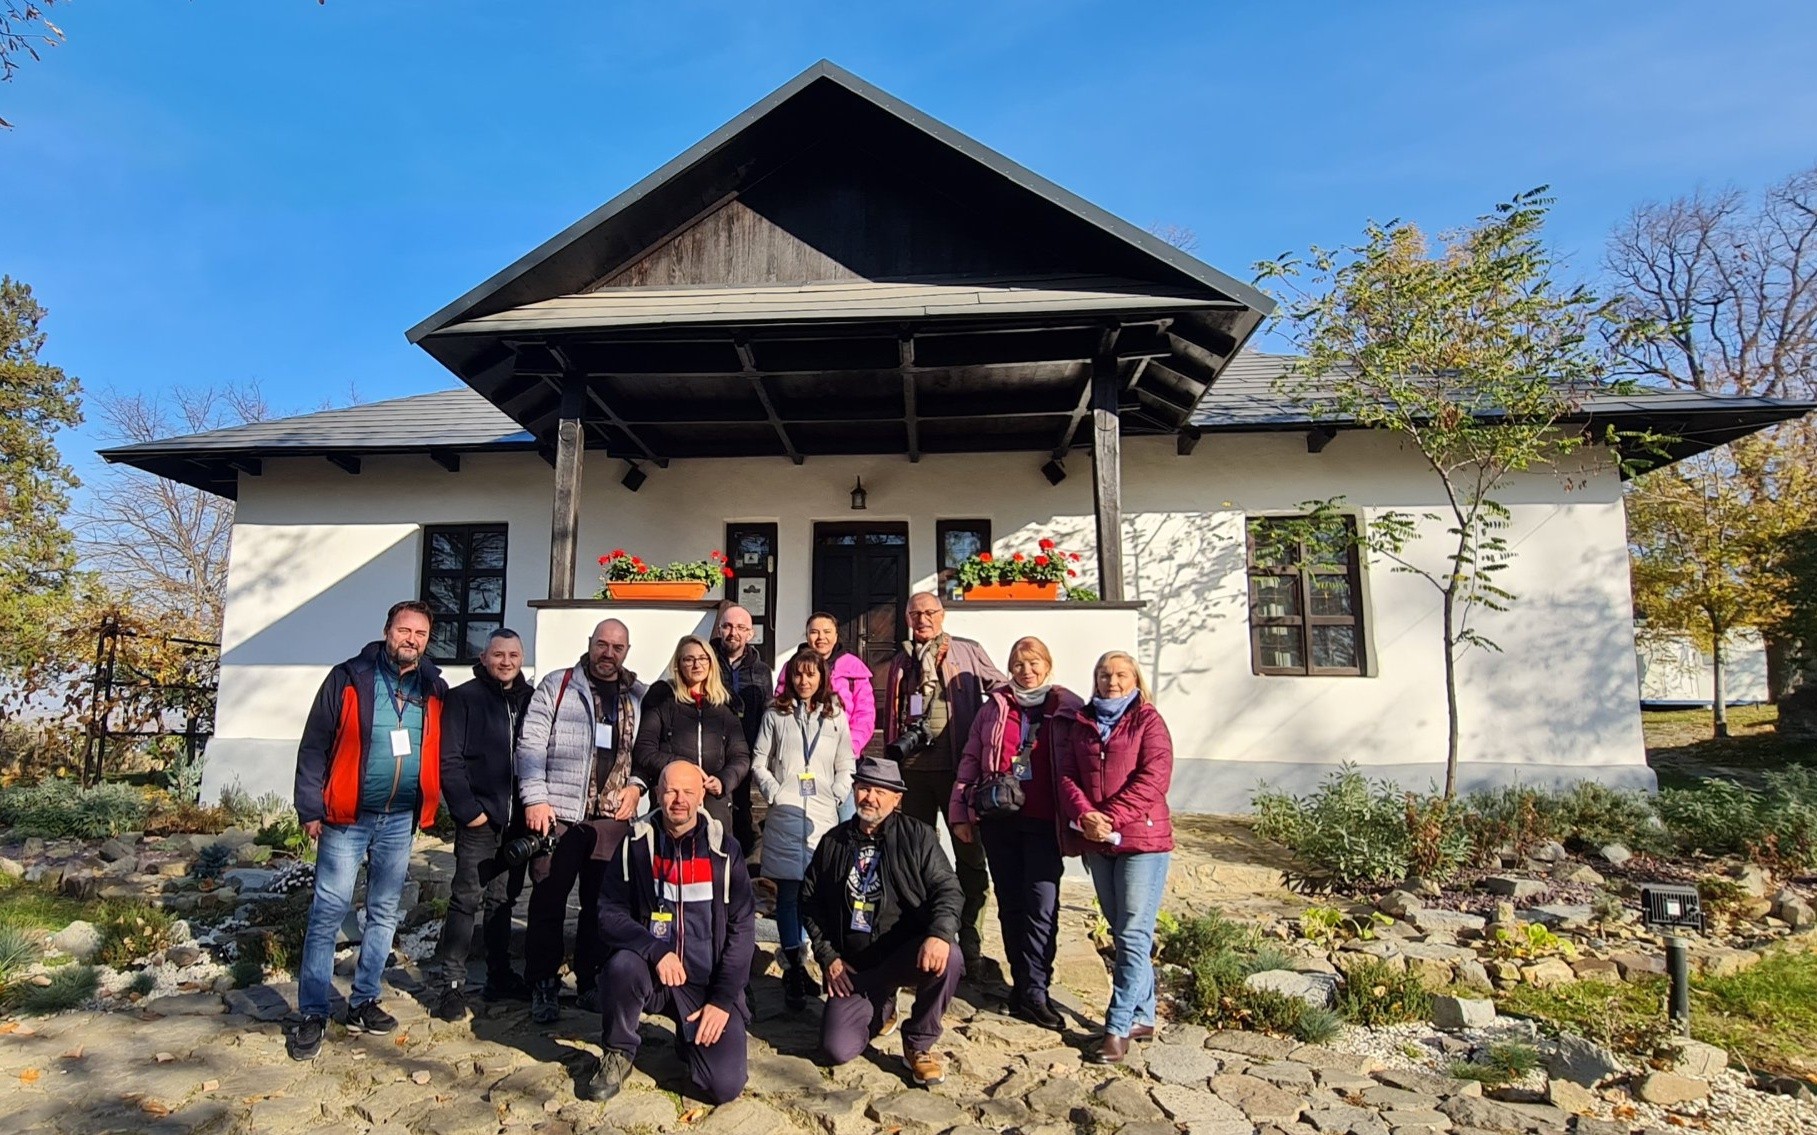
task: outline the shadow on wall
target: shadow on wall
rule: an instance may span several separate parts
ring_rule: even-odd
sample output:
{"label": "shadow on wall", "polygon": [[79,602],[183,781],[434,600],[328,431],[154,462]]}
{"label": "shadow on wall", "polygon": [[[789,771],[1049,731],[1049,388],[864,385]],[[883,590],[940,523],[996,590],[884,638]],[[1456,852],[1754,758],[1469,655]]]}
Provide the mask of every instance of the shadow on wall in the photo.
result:
{"label": "shadow on wall", "polygon": [[[334,665],[382,635],[385,614],[392,603],[418,595],[420,574],[418,530],[414,525],[341,526],[326,532],[291,529],[260,532],[253,550],[255,562],[231,581],[229,644],[222,654],[222,667],[274,665]],[[277,616],[236,641],[239,624],[256,623],[266,611]]]}
{"label": "shadow on wall", "polygon": [[[1147,605],[1139,612],[1140,654],[1159,700],[1192,698],[1194,672],[1184,667],[1167,665],[1169,646],[1181,647],[1197,635],[1216,634],[1247,655],[1247,567],[1241,514],[1197,512],[1135,518],[1134,531],[1126,533],[1126,577],[1136,582],[1139,598]],[[1234,577],[1241,581],[1235,591],[1226,581]]]}

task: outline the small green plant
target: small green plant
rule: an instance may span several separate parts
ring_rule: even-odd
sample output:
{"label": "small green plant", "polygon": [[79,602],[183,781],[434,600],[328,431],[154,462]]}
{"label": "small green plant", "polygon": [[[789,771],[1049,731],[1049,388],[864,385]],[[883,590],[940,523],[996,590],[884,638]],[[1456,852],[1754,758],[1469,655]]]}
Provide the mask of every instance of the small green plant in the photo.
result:
{"label": "small green plant", "polygon": [[1300,934],[1303,939],[1327,949],[1340,942],[1351,940],[1374,941],[1378,936],[1379,928],[1395,923],[1393,918],[1376,910],[1361,919],[1344,913],[1335,907],[1314,905],[1302,911],[1300,915]]}
{"label": "small green plant", "polygon": [[255,834],[255,843],[304,858],[313,848],[313,843],[304,831],[294,811],[284,811],[279,813]]}
{"label": "small green plant", "polygon": [[236,989],[244,989],[261,982],[264,977],[264,966],[261,961],[248,957],[241,957],[232,964],[229,970],[229,974]]}
{"label": "small green plant", "polygon": [[1160,961],[1188,967],[1204,956],[1240,951],[1252,952],[1260,945],[1260,937],[1254,927],[1227,919],[1216,907],[1204,914],[1183,920],[1172,919],[1172,930],[1164,930],[1158,918],[1157,923]]}
{"label": "small green plant", "polygon": [[98,976],[94,968],[86,965],[68,965],[55,971],[47,985],[25,984],[18,989],[17,1006],[24,1013],[35,1015],[46,1015],[78,1008],[92,1000],[98,989]]}
{"label": "small green plant", "polygon": [[94,921],[101,935],[101,944],[95,958],[102,963],[119,969],[171,945],[171,915],[163,909],[142,904],[110,904],[104,906]]}
{"label": "small green plant", "polygon": [[140,971],[133,976],[126,988],[127,993],[141,997],[148,995],[156,988],[156,977],[148,971]]}
{"label": "small green plant", "polygon": [[1066,601],[1073,602],[1097,602],[1101,599],[1099,593],[1090,588],[1081,586],[1066,586],[1063,591],[1063,595]]}
{"label": "small green plant", "polygon": [[1298,797],[1261,787],[1252,797],[1258,833],[1291,849],[1308,866],[1326,874],[1339,888],[1398,882],[1416,868],[1422,877],[1437,881],[1449,877],[1468,857],[1470,845],[1463,810],[1437,796],[1411,793],[1388,781],[1369,782],[1354,765],[1346,764],[1328,776],[1310,796]]}
{"label": "small green plant", "polygon": [[85,790],[70,780],[50,779],[37,784],[0,789],[0,826],[10,827],[15,837],[73,838],[88,839],[105,838],[141,828],[150,808],[144,791],[126,784],[106,783]]}
{"label": "small green plant", "polygon": [[1575,957],[1577,952],[1576,947],[1540,923],[1521,923],[1515,928],[1497,927],[1491,941],[1491,951],[1495,956],[1505,959],[1530,959],[1554,956]]}
{"label": "small green plant", "polygon": [[37,962],[42,953],[40,932],[22,926],[0,923],[0,986],[4,986],[17,974]]}
{"label": "small green plant", "polygon": [[223,844],[217,843],[206,846],[192,863],[189,873],[191,877],[200,880],[219,880],[234,860],[235,856],[233,849]]}
{"label": "small green plant", "polygon": [[1345,977],[1337,1008],[1343,1017],[1359,1025],[1372,1027],[1426,1020],[1431,1011],[1432,996],[1416,974],[1403,967],[1397,969],[1382,959],[1366,958],[1352,963]]}
{"label": "small green plant", "polygon": [[1618,1052],[1650,1056],[1662,1051],[1674,1033],[1665,1011],[1666,984],[1662,978],[1630,982],[1580,981],[1543,989],[1522,982],[1497,994],[1497,1010],[1537,1020],[1550,1033],[1569,1032],[1592,1039]]}
{"label": "small green plant", "polygon": [[1537,1048],[1516,1042],[1503,1042],[1491,1045],[1479,1054],[1480,1059],[1452,1062],[1447,1071],[1453,1078],[1477,1081],[1491,1087],[1505,1086],[1519,1080],[1539,1067],[1541,1058]]}

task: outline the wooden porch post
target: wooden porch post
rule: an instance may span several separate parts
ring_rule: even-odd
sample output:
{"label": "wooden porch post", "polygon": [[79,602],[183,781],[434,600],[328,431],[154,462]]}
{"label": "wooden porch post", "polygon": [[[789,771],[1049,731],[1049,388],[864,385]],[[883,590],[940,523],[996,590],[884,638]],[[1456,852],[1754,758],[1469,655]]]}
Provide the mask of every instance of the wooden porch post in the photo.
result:
{"label": "wooden porch post", "polygon": [[572,599],[576,574],[577,543],[584,441],[581,418],[585,395],[584,377],[567,373],[563,378],[562,397],[557,430],[557,451],[555,464],[548,594],[548,599]]}
{"label": "wooden porch post", "polygon": [[1093,428],[1092,443],[1093,484],[1100,594],[1102,601],[1121,602],[1125,597],[1121,548],[1119,366],[1116,356],[1099,356],[1094,362],[1091,399]]}

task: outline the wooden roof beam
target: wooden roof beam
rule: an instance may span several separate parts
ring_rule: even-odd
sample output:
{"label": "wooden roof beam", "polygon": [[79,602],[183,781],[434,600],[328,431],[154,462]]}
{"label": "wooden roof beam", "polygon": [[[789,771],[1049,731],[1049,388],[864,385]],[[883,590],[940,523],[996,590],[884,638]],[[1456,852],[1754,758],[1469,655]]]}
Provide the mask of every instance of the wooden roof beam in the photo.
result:
{"label": "wooden roof beam", "polygon": [[899,361],[903,393],[903,420],[906,426],[907,442],[907,456],[911,463],[918,463],[921,456],[919,421],[915,373],[915,345],[913,335],[905,330],[898,338]]}
{"label": "wooden roof beam", "polygon": [[361,459],[354,455],[330,453],[325,456],[327,461],[350,475],[358,475],[361,471]]}
{"label": "wooden roof beam", "polygon": [[662,468],[668,468],[668,459],[657,455],[644,441],[616,412],[600,393],[581,375],[571,369],[571,361],[560,346],[550,345],[548,349],[565,370],[584,386],[587,400],[597,408],[611,425],[620,431],[647,459]]}
{"label": "wooden roof beam", "polygon": [[743,372],[764,411],[770,425],[791,462],[798,466],[804,463],[804,456],[795,446],[768,390],[764,375],[758,371],[750,343],[742,338],[734,341],[734,347]]}

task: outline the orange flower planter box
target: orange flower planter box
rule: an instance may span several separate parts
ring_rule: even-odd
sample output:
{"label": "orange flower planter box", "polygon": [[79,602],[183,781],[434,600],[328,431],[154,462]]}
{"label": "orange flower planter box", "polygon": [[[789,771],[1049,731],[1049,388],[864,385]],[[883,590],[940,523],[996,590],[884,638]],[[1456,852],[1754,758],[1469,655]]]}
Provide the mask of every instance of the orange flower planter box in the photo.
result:
{"label": "orange flower planter box", "polygon": [[1046,582],[1019,581],[1005,584],[977,584],[963,592],[965,601],[991,601],[996,600],[1019,601],[1056,601],[1061,587],[1058,582]]}
{"label": "orange flower planter box", "polygon": [[654,602],[697,601],[705,597],[709,584],[698,581],[619,581],[610,581],[606,586],[608,598],[618,601]]}

